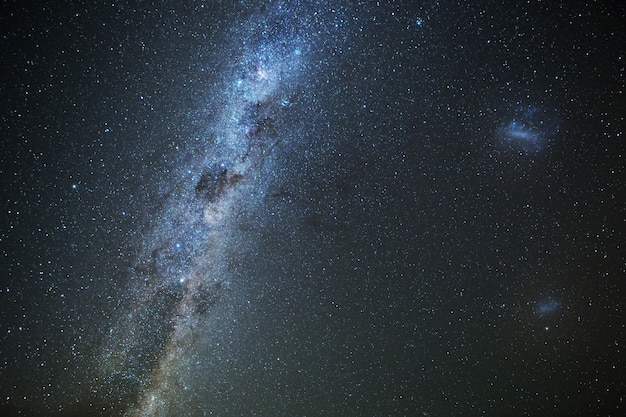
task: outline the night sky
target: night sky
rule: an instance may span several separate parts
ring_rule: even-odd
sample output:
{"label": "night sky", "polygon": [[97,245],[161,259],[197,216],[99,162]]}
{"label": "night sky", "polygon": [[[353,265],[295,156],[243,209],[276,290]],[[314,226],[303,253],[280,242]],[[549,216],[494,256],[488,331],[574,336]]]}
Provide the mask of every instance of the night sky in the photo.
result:
{"label": "night sky", "polygon": [[408,1],[352,2],[263,1],[161,1],[137,2],[4,2],[0,8],[0,210],[0,416],[526,416],[621,415],[626,412],[626,368],[624,300],[626,293],[626,192],[625,145],[626,7],[615,2],[527,1],[428,2]]}

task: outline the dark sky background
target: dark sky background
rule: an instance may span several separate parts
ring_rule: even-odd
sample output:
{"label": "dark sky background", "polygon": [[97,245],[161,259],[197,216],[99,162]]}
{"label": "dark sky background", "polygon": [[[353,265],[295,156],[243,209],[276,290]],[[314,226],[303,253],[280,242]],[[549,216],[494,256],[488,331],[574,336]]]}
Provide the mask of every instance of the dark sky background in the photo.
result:
{"label": "dark sky background", "polygon": [[[626,8],[618,2],[399,2],[85,2],[15,2],[0,5],[0,199],[0,414],[10,416],[170,416],[322,416],[622,415],[626,406],[625,329],[625,136]],[[209,217],[210,208],[227,214]]]}

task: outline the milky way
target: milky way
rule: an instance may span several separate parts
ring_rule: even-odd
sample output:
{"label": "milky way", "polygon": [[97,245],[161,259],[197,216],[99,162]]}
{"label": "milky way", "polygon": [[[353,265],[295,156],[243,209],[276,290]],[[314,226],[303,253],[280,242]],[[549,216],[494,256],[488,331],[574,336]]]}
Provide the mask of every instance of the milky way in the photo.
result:
{"label": "milky way", "polygon": [[[293,130],[291,113],[296,111],[298,97],[310,74],[311,60],[316,48],[317,37],[310,33],[312,23],[303,19],[297,22],[287,21],[286,16],[294,16],[297,11],[278,8],[266,9],[262,15],[253,15],[232,33],[234,41],[227,43],[222,57],[229,63],[217,81],[224,91],[212,91],[221,99],[206,105],[215,106],[205,128],[200,134],[200,145],[190,150],[185,166],[178,167],[161,192],[161,207],[150,222],[153,226],[143,231],[144,241],[130,271],[132,283],[123,312],[106,338],[101,352],[99,378],[105,380],[107,388],[122,397],[138,398],[125,415],[131,416],[169,415],[172,408],[183,403],[190,384],[188,374],[193,364],[192,349],[200,334],[212,330],[206,328],[207,316],[231,286],[231,273],[228,269],[228,255],[238,216],[243,216],[264,198],[274,162],[274,148],[288,146]],[[319,21],[333,18],[316,16]]]}

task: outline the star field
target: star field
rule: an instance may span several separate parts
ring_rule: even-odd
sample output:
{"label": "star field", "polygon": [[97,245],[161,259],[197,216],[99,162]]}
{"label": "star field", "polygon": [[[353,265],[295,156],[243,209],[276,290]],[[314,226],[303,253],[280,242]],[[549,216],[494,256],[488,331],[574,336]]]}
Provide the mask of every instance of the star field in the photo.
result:
{"label": "star field", "polygon": [[503,4],[489,1],[463,5],[404,2],[189,2],[57,5],[41,3],[7,4],[0,15],[2,86],[0,174],[2,181],[0,316],[0,414],[10,416],[407,415],[621,415],[624,407],[624,203],[624,7],[596,2]]}

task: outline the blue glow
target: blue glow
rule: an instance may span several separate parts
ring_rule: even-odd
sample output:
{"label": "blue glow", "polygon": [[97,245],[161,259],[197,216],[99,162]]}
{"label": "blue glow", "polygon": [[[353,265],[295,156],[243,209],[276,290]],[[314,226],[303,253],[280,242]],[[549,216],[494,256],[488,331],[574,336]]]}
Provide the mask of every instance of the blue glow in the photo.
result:
{"label": "blue glow", "polygon": [[561,305],[559,301],[552,297],[548,297],[539,302],[537,306],[536,311],[540,316],[544,316],[549,315],[558,311]]}
{"label": "blue glow", "polygon": [[553,114],[536,106],[521,106],[514,110],[509,119],[504,122],[496,132],[496,138],[499,143],[510,149],[526,154],[536,153],[543,150],[547,147],[558,131],[558,125]]}

